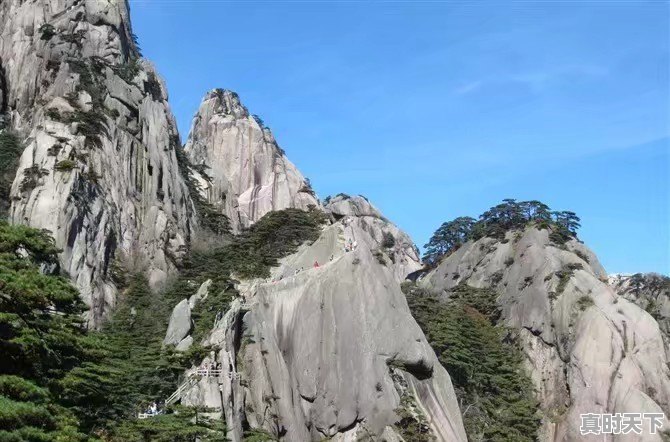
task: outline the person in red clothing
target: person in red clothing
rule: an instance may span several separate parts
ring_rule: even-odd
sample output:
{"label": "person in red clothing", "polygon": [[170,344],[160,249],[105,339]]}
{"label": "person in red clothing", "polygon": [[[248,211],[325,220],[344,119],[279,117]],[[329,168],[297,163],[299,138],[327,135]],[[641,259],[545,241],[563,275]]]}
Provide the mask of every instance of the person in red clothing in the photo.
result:
{"label": "person in red clothing", "polygon": [[314,268],[318,268],[319,266],[319,264],[317,260],[315,260],[314,264]]}

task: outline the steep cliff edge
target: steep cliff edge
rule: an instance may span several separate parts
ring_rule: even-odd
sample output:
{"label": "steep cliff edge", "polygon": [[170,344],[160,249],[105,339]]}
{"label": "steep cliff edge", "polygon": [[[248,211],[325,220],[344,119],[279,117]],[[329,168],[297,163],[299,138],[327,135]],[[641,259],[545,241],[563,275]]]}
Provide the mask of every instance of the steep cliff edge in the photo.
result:
{"label": "steep cliff edge", "polygon": [[214,89],[205,96],[193,120],[185,150],[190,160],[200,172],[198,176],[203,195],[208,201],[227,215],[231,222],[231,226],[236,232],[254,223],[269,211],[290,208],[307,209],[311,206],[318,207],[319,203],[307,180],[286,157],[269,130],[258,117],[251,115],[241,103],[237,94],[231,91]]}
{"label": "steep cliff edge", "polygon": [[[418,250],[409,236],[388,220],[363,196],[349,196],[342,193],[334,197],[324,199],[324,209],[336,219],[342,220],[343,227],[351,231],[352,241],[363,242],[368,249],[372,250],[379,261],[387,261],[397,281],[402,282],[409,274],[422,268]],[[367,233],[367,235],[356,239],[353,226]]]}
{"label": "steep cliff edge", "polygon": [[[462,283],[475,287],[490,287],[496,290],[504,324],[518,331],[529,371],[533,379],[544,415],[541,440],[580,440],[580,413],[663,412],[670,412],[670,374],[667,364],[668,360],[658,323],[648,313],[614,292],[607,281],[607,276],[593,253],[581,243],[573,239],[559,245],[550,239],[550,229],[527,228],[507,232],[501,240],[487,237],[467,242],[445,257],[420,283],[424,287],[447,296],[449,290]],[[613,440],[661,440],[660,435],[629,435],[613,435]]]}
{"label": "steep cliff edge", "polygon": [[15,133],[24,147],[11,191],[11,220],[49,230],[62,250],[60,257],[62,267],[73,279],[90,309],[88,315],[90,325],[97,326],[114,304],[117,290],[112,277],[114,264],[130,265],[134,270],[145,269],[153,286],[158,287],[175,267],[188,241],[195,221],[190,198],[177,159],[179,140],[175,122],[168,105],[165,86],[151,65],[140,57],[130,27],[127,3],[122,0],[59,0],[40,2],[5,0],[0,5],[0,70],[3,74],[1,100],[5,131]]}
{"label": "steep cliff edge", "polygon": [[609,275],[609,284],[616,293],[642,308],[655,318],[658,323],[666,341],[666,345],[670,345],[670,278],[666,276],[655,273],[639,273],[630,275]]}
{"label": "steep cliff edge", "polygon": [[[417,441],[432,437],[444,441],[466,441],[461,417],[449,376],[439,362],[413,318],[391,268],[380,262],[367,245],[373,243],[367,232],[356,224],[343,225],[341,221],[325,227],[316,241],[304,245],[295,253],[283,259],[269,278],[244,281],[238,286],[241,296],[217,322],[204,343],[218,349],[202,363],[206,366],[215,361],[223,369],[218,379],[204,378],[189,388],[182,398],[183,404],[213,407],[225,416],[232,440],[241,440],[244,428],[261,428],[285,440],[329,440],[352,441],[367,436],[393,441]],[[358,238],[359,248],[345,252],[345,245],[354,237]]]}

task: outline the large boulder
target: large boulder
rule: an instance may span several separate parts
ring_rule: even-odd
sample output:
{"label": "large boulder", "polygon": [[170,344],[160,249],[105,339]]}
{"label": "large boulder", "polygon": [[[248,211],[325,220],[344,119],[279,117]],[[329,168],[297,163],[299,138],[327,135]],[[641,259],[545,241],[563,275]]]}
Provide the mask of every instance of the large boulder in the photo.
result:
{"label": "large boulder", "polygon": [[[171,315],[165,337],[163,341],[164,345],[179,345],[188,335],[192,328],[191,313],[191,309],[187,299],[182,299],[174,308]],[[187,344],[181,344],[182,347]],[[188,345],[190,345],[191,340]]]}
{"label": "large boulder", "polygon": [[188,350],[194,341],[192,336],[189,334],[193,326],[193,323],[191,318],[192,312],[199,302],[203,301],[209,296],[209,288],[212,283],[212,279],[206,279],[198,288],[195,294],[182,300],[173,308],[166,333],[163,343],[165,345],[174,345],[177,351],[184,351]]}

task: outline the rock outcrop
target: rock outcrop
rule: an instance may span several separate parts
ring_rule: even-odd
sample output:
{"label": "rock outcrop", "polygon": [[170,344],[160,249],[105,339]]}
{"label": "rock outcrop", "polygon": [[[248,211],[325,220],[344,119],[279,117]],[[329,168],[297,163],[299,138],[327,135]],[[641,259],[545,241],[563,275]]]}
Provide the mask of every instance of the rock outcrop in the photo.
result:
{"label": "rock outcrop", "polygon": [[[584,440],[580,433],[580,413],[670,412],[670,372],[667,364],[668,360],[659,326],[652,316],[612,290],[602,267],[592,252],[578,241],[572,240],[563,245],[551,244],[547,230],[528,228],[524,231],[508,232],[503,241],[487,238],[468,242],[448,256],[419,283],[425,287],[446,295],[448,289],[462,283],[477,287],[492,287],[499,292],[498,302],[502,308],[504,325],[518,330],[530,373],[534,381],[544,414],[541,441]],[[646,433],[642,436],[631,434],[612,435],[612,440],[661,440],[661,436]]]}
{"label": "rock outcrop", "polygon": [[666,345],[670,345],[670,278],[666,276],[655,273],[636,273],[638,274],[626,275],[617,274],[609,276],[609,284],[618,295],[623,297],[642,308],[655,318],[659,325],[666,341]]}
{"label": "rock outcrop", "polygon": [[308,181],[286,157],[269,130],[258,117],[251,115],[241,103],[237,94],[228,90],[215,89],[207,94],[193,120],[185,150],[190,160],[200,172],[198,177],[203,195],[208,201],[227,215],[235,232],[254,223],[270,211],[291,208],[307,209],[311,206],[320,205]]}
{"label": "rock outcrop", "polygon": [[[220,349],[203,363],[208,366],[213,360],[224,369],[217,382],[204,377],[183,398],[182,403],[219,408],[225,416],[232,440],[239,441],[244,427],[261,428],[288,441],[322,440],[352,441],[365,435],[392,441],[402,440],[403,431],[393,424],[399,420],[398,413],[409,413],[440,441],[466,441],[458,406],[449,376],[437,359],[411,314],[392,269],[381,263],[368,247],[368,233],[356,223],[345,226],[338,222],[325,228],[314,243],[302,246],[296,253],[284,259],[267,280],[244,281],[239,287],[242,296],[217,323],[205,343]],[[345,253],[344,245],[355,236],[363,246]]]}
{"label": "rock outcrop", "polygon": [[202,283],[194,295],[183,299],[173,308],[168,325],[165,337],[163,341],[163,345],[174,345],[177,351],[187,351],[193,343],[193,339],[190,335],[193,326],[192,317],[192,312],[199,302],[205,300],[209,293],[209,288],[213,281],[209,279]]}
{"label": "rock outcrop", "polygon": [[118,264],[145,270],[153,287],[158,287],[174,269],[189,239],[195,220],[190,199],[177,159],[180,143],[175,122],[168,105],[165,86],[150,63],[140,57],[131,32],[127,3],[123,0],[61,0],[28,2],[17,0],[3,0],[0,4],[0,72],[4,72],[2,84],[2,108],[8,129],[17,133],[25,146],[11,192],[11,220],[49,230],[63,251],[60,256],[63,269],[71,276],[89,307],[89,325],[96,326],[115,303],[117,289],[111,271]]}
{"label": "rock outcrop", "polygon": [[[388,220],[364,197],[359,195],[351,197],[342,193],[334,197],[325,199],[324,209],[336,219],[340,221],[345,229],[349,231],[352,241],[369,249],[377,256],[379,260],[386,261],[393,272],[395,279],[401,283],[409,274],[422,268],[418,250],[408,235]],[[356,228],[368,234],[358,237],[355,233]]]}

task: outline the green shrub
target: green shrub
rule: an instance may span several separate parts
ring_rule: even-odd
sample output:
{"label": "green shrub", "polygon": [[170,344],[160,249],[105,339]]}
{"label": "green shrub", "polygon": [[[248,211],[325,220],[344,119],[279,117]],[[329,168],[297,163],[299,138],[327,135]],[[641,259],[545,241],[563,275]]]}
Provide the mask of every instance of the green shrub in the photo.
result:
{"label": "green shrub", "polygon": [[226,428],[224,422],[220,420],[214,420],[205,413],[212,410],[176,406],[172,408],[165,414],[142,420],[128,420],[115,427],[107,440],[111,442],[191,442],[195,441],[210,442],[217,442],[226,440]]}
{"label": "green shrub", "polygon": [[33,165],[23,170],[23,178],[20,187],[20,192],[29,192],[35,188],[39,183],[40,178],[49,174],[49,173],[46,169],[40,168],[36,165]]}
{"label": "green shrub", "polygon": [[76,163],[74,161],[67,159],[60,161],[55,165],[55,170],[60,171],[70,171],[76,167]]}
{"label": "green shrub", "polygon": [[6,218],[11,204],[10,197],[11,187],[17,171],[19,164],[20,157],[23,151],[23,147],[16,135],[4,129],[0,134],[0,219]]}
{"label": "green shrub", "polygon": [[86,30],[80,29],[73,33],[67,34],[63,34],[59,37],[65,42],[76,45],[80,50],[83,46],[82,40],[84,40],[86,35]]}
{"label": "green shrub", "polygon": [[206,230],[216,235],[221,236],[230,234],[230,223],[228,217],[224,214],[222,210],[217,208],[207,201],[200,193],[200,187],[197,180],[193,177],[193,171],[199,171],[203,176],[207,177],[203,168],[192,164],[186,156],[183,149],[179,144],[179,137],[174,135],[171,139],[171,148],[174,150],[180,173],[184,180],[187,187],[201,226]]}
{"label": "green shrub", "polygon": [[59,110],[55,108],[49,108],[45,111],[45,115],[49,118],[54,121],[62,121],[62,119]]}
{"label": "green shrub", "polygon": [[586,295],[585,295],[583,296],[582,296],[578,299],[577,304],[578,308],[582,311],[586,310],[590,306],[594,305],[594,301],[593,300],[590,296]]}
{"label": "green shrub", "polygon": [[49,148],[47,150],[47,155],[50,156],[57,156],[58,154],[62,149],[63,148],[62,145],[58,144],[54,144]]}
{"label": "green shrub", "polygon": [[376,250],[372,252],[373,255],[376,259],[379,264],[386,266],[387,264],[385,256],[383,252],[379,250]]}
{"label": "green shrub", "polygon": [[381,244],[383,248],[389,249],[393,248],[395,245],[395,239],[393,235],[389,232],[384,231],[382,235],[382,242]]}
{"label": "green shrub", "polygon": [[399,377],[394,375],[394,380],[397,384],[401,384],[405,389],[400,392],[400,406],[394,410],[397,415],[399,420],[394,423],[394,427],[405,441],[420,442],[431,442],[435,440],[429,425],[423,413],[416,403],[413,396],[406,390],[406,386],[404,380]]}
{"label": "green shrub", "polygon": [[139,61],[136,57],[127,62],[113,67],[114,72],[127,83],[131,83],[134,78],[136,77],[140,70],[140,66]]}
{"label": "green shrub", "polygon": [[144,82],[144,91],[150,95],[154,101],[161,101],[163,98],[161,87],[155,74],[151,71],[147,71],[147,81]]}
{"label": "green shrub", "polygon": [[579,258],[588,263],[589,263],[589,258],[586,254],[579,250],[575,250],[574,252]]}
{"label": "green shrub", "polygon": [[42,40],[49,41],[56,33],[54,26],[48,23],[44,23],[38,30],[38,31],[41,35],[40,39]]}
{"label": "green shrub", "polygon": [[257,429],[249,429],[244,432],[242,442],[272,442],[280,440],[275,436],[265,430],[256,428]]}
{"label": "green shrub", "polygon": [[103,134],[107,134],[107,127],[105,121],[104,115],[97,111],[93,110],[89,111],[75,110],[64,115],[63,120],[66,123],[70,124],[77,123],[77,133],[85,136],[85,145],[88,147],[102,147],[102,141],[100,137]]}

